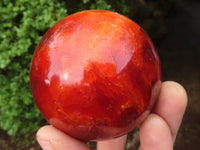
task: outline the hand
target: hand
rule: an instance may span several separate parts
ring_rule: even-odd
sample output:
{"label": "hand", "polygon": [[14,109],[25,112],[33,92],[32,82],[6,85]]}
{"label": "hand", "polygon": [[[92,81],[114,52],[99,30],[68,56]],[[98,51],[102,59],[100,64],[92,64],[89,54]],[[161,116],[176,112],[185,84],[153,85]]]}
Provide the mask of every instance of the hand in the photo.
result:
{"label": "hand", "polygon": [[[140,145],[139,150],[173,150],[173,145],[175,141],[177,133],[181,123],[182,119],[187,103],[187,96],[185,91],[183,87],[177,83],[171,81],[163,82],[157,104],[156,105],[152,112],[144,121],[140,126]],[[89,150],[86,144],[63,133],[52,126],[48,125],[41,128],[37,133],[37,139],[43,150]],[[123,150],[126,142],[126,135],[115,139],[99,142],[97,144],[97,150]]]}

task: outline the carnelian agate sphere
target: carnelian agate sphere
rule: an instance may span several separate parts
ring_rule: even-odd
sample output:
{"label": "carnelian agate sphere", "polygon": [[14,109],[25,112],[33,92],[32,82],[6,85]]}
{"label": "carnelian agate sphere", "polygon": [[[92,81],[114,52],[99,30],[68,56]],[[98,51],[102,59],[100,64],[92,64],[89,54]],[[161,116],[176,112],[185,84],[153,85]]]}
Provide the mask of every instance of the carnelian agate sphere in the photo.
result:
{"label": "carnelian agate sphere", "polygon": [[32,61],[30,73],[30,81],[32,93],[35,101],[41,112],[50,124],[71,136],[83,140],[102,140],[117,137],[127,133],[140,124],[149,113],[154,104],[160,89],[161,79],[160,61],[156,51],[150,39],[143,29],[131,20],[117,13],[100,10],[89,10],[70,15],[57,23],[47,32],[39,44],[35,51]]}

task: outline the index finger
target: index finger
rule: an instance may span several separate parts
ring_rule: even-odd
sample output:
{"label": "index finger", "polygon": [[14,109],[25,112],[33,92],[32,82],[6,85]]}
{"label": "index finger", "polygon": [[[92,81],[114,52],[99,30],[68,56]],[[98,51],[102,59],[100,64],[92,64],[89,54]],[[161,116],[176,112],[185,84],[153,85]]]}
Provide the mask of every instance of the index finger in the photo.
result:
{"label": "index finger", "polygon": [[157,102],[156,106],[153,111],[155,113],[164,119],[170,128],[173,141],[175,141],[176,136],[179,128],[182,121],[183,114],[184,114],[187,103],[187,95],[185,89],[179,84],[175,82],[171,81],[163,82],[160,93],[158,100],[159,99],[158,104]]}

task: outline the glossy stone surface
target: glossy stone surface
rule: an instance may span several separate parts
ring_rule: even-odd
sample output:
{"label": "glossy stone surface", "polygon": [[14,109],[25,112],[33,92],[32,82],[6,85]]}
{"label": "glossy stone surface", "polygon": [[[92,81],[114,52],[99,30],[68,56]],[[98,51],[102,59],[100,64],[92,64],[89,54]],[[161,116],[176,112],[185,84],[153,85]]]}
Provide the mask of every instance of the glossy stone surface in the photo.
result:
{"label": "glossy stone surface", "polygon": [[161,79],[160,62],[156,51],[150,39],[143,29],[129,19],[123,16],[113,12],[100,10],[91,10],[77,13],[69,16],[60,21],[47,32],[36,49],[32,61],[30,75],[31,90],[35,101],[42,114],[52,125],[69,135],[82,140],[102,140],[117,137],[127,133],[140,124],[149,113],[156,100],[160,87]]}

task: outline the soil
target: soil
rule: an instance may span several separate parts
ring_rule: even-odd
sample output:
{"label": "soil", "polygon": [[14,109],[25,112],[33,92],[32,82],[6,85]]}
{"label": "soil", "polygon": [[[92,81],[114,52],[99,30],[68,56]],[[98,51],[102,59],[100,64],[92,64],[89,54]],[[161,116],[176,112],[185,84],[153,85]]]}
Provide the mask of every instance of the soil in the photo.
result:
{"label": "soil", "polygon": [[[156,45],[156,47],[160,57],[162,69],[162,80],[165,81],[172,80],[177,82],[181,84],[186,89],[188,96],[188,104],[183,120],[182,124],[178,133],[176,141],[174,146],[174,150],[200,150],[200,2],[195,0],[191,1],[184,1],[180,0],[179,3],[177,14],[174,14],[174,16],[166,19],[167,33],[166,37],[161,42]],[[130,136],[131,140],[128,144],[127,150],[137,150],[132,143],[138,143],[138,133],[137,131],[131,137]]]}
{"label": "soil", "polygon": [[181,127],[178,134],[174,149],[177,150],[190,150],[188,149],[196,150],[200,150],[200,2],[194,1],[190,1],[186,2],[181,2],[180,5],[181,10],[175,16],[168,20],[167,27],[168,25],[168,33],[167,37],[160,45],[157,49],[160,55],[162,66],[163,80],[173,80],[178,82],[183,85],[187,92],[189,101],[188,106],[185,113]]}

